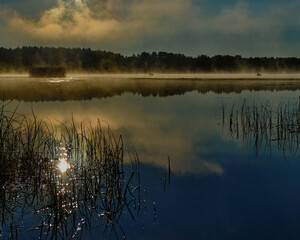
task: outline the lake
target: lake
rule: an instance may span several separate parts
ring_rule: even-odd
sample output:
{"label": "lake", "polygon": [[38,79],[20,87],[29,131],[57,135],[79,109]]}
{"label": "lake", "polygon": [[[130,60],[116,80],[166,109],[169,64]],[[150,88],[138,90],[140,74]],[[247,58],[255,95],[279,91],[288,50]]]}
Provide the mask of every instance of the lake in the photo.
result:
{"label": "lake", "polygon": [[[213,77],[185,77],[174,75],[168,78],[139,75],[135,77],[86,75],[69,76],[65,79],[39,79],[9,75],[0,77],[0,96],[2,100],[1,161],[0,236],[5,239],[101,239],[211,239],[300,239],[300,163],[299,159],[300,105],[300,81],[297,75],[270,76],[265,78],[238,76],[232,78],[228,75]],[[65,171],[59,171],[55,164],[62,160],[64,155],[69,163]]]}

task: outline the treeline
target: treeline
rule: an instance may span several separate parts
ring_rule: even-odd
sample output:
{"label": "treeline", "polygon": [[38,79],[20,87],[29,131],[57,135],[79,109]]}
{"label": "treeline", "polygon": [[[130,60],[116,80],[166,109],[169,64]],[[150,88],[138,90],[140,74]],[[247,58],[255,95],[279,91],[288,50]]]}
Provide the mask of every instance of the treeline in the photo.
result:
{"label": "treeline", "polygon": [[76,48],[31,47],[13,48],[0,48],[0,73],[13,72],[27,72],[31,67],[38,66],[64,66],[68,72],[101,72],[106,73],[125,72],[130,73],[181,72],[185,73],[190,72],[238,72],[242,71],[247,72],[279,72],[283,71],[288,72],[300,72],[300,58],[291,57],[285,58],[263,57],[245,58],[240,56],[218,55],[211,57],[204,55],[200,55],[197,57],[192,57],[181,54],[177,54],[164,52],[152,53],[143,52],[137,55],[125,56],[111,52],[105,51]]}

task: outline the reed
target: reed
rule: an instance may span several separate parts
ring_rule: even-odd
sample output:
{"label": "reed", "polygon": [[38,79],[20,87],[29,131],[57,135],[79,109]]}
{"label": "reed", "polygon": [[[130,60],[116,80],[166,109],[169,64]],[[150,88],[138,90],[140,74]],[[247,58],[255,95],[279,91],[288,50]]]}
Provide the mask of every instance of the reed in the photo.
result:
{"label": "reed", "polygon": [[275,142],[278,148],[282,151],[285,157],[288,154],[294,157],[298,151],[300,141],[299,137],[300,129],[300,97],[298,102],[281,102],[276,109],[272,109],[271,104],[267,102],[259,104],[255,103],[249,104],[244,100],[240,108],[236,109],[233,104],[229,112],[225,109],[225,105],[223,102],[221,107],[222,115],[222,129],[226,128],[228,133],[231,138],[238,139],[241,137],[244,145],[248,145],[252,142],[256,156],[262,150],[269,151],[270,155]]}
{"label": "reed", "polygon": [[[119,221],[126,210],[133,220],[138,216],[142,202],[139,163],[137,154],[131,156],[131,169],[124,165],[124,146],[122,136],[115,137],[109,127],[104,129],[99,120],[95,127],[82,124],[76,125],[73,119],[68,125],[62,124],[57,125],[49,121],[38,120],[34,113],[30,116],[19,115],[16,108],[13,112],[6,111],[6,104],[2,103],[0,107],[0,216],[1,220],[0,229],[0,238],[19,239],[31,237],[45,239],[63,239],[80,238],[85,230],[88,234],[95,226],[95,222],[103,228],[104,232],[113,238],[126,235]],[[59,164],[64,160],[67,167],[65,173],[59,169]],[[29,219],[29,216],[34,216],[34,219]]]}

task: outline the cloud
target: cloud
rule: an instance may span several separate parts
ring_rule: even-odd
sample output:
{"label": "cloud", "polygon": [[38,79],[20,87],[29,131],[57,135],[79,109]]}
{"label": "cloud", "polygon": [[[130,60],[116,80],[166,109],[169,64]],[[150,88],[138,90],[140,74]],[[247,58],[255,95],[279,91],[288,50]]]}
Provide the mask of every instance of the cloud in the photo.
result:
{"label": "cloud", "polygon": [[193,55],[202,54],[216,54],[273,55],[285,55],[298,53],[297,41],[289,41],[286,36],[298,36],[295,32],[299,27],[298,11],[300,6],[299,1],[290,1],[283,4],[276,3],[272,4],[258,4],[247,0],[238,1],[234,4],[224,4],[218,7],[216,11],[208,11],[207,6],[213,4],[206,1],[181,0],[58,0],[55,6],[47,9],[34,16],[24,15],[17,11],[0,5],[0,29],[1,37],[0,44],[8,46],[33,45],[70,46],[91,47],[127,53],[143,51],[174,51]]}
{"label": "cloud", "polygon": [[272,34],[278,34],[282,32],[287,24],[295,21],[291,19],[291,16],[295,16],[297,15],[292,13],[297,5],[299,9],[299,4],[288,4],[284,6],[271,6],[267,9],[264,9],[264,11],[257,9],[257,13],[250,8],[246,2],[239,2],[232,8],[223,8],[219,15],[214,18],[210,23],[210,28],[218,32],[222,32],[228,34],[239,34],[260,33],[264,33],[265,35]]}
{"label": "cloud", "polygon": [[93,18],[89,9],[83,2],[76,3],[72,6],[61,3],[55,8],[44,11],[39,19],[35,20],[23,17],[14,11],[7,10],[0,13],[6,22],[7,30],[12,32],[16,32],[27,37],[43,41],[48,40],[52,41],[59,40],[72,40],[79,41],[86,37],[90,40],[102,38],[110,36],[110,32],[119,28],[119,23],[113,19],[101,19]]}
{"label": "cloud", "polygon": [[226,8],[221,11],[220,15],[215,18],[211,23],[211,27],[216,31],[225,33],[230,34],[246,34],[250,32],[266,30],[269,26],[269,22],[260,18],[262,17],[250,17],[248,11],[247,5],[244,3],[239,3],[233,8]]}
{"label": "cloud", "polygon": [[[242,1],[238,1],[235,5],[228,7],[224,7],[218,12],[212,15],[205,15],[205,12],[201,9],[200,16],[194,20],[193,26],[197,26],[194,31],[194,38],[198,38],[201,42],[199,45],[205,46],[204,51],[210,54],[240,54],[248,56],[297,56],[300,49],[291,39],[282,39],[287,29],[291,29],[290,32],[295,33],[300,27],[300,23],[297,12],[300,8],[300,3],[295,1],[278,5],[268,5],[260,8],[253,3]],[[297,34],[290,34],[291,37]]]}
{"label": "cloud", "polygon": [[[120,41],[120,38],[130,38],[142,35],[151,35],[163,32],[171,32],[170,24],[175,19],[180,18],[188,6],[187,1],[179,0],[166,0],[162,1],[158,0],[131,1],[126,7],[118,0],[96,1],[98,2],[89,1],[75,0],[70,2],[59,1],[56,7],[44,11],[37,20],[22,16],[16,11],[5,9],[0,12],[0,17],[5,26],[7,33],[14,35],[19,35],[44,42],[45,41],[55,42],[72,41],[76,42],[87,41],[91,42],[102,41]],[[174,24],[173,32],[176,26]]]}

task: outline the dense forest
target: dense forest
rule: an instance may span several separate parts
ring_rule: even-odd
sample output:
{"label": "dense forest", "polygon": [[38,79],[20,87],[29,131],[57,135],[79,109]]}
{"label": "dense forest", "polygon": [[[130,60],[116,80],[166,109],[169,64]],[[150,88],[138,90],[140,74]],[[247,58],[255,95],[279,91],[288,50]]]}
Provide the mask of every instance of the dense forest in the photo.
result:
{"label": "dense forest", "polygon": [[33,47],[12,48],[0,48],[0,73],[17,72],[27,72],[31,67],[42,66],[61,66],[66,68],[67,72],[86,72],[113,73],[117,72],[136,73],[143,73],[162,72],[160,73],[180,72],[184,73],[191,72],[251,72],[300,72],[300,58],[290,57],[286,58],[262,57],[247,58],[239,56],[219,55],[211,57],[204,55],[200,55],[196,57],[186,56],[182,54],[178,54],[163,52],[154,52],[150,53],[144,52],[140,54],[129,56],[125,56],[116,53],[105,51],[76,48]]}

